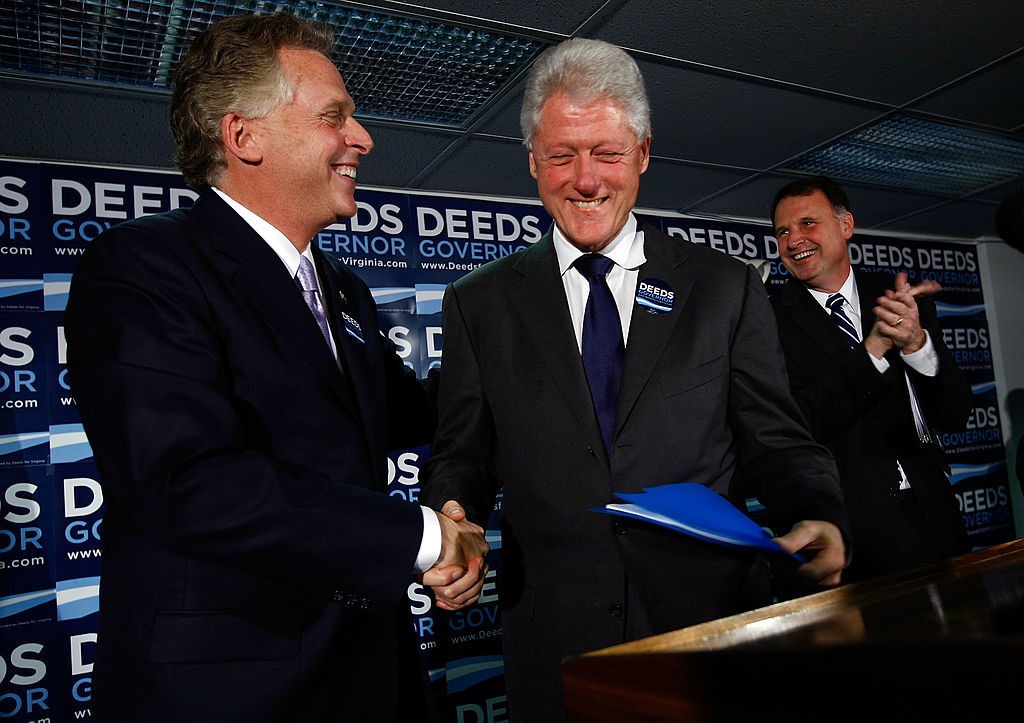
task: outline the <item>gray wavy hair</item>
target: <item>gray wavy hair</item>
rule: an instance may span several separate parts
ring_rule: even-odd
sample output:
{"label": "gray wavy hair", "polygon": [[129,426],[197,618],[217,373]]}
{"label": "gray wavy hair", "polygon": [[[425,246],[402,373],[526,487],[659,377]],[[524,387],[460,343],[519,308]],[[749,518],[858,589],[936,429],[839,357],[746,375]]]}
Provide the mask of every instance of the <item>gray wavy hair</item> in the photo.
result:
{"label": "gray wavy hair", "polygon": [[530,69],[520,119],[525,147],[532,149],[533,140],[545,102],[556,93],[565,92],[576,103],[586,103],[602,98],[610,98],[619,104],[626,113],[630,127],[641,142],[651,136],[650,107],[643,78],[634,59],[618,46],[597,39],[571,38],[545,50]]}

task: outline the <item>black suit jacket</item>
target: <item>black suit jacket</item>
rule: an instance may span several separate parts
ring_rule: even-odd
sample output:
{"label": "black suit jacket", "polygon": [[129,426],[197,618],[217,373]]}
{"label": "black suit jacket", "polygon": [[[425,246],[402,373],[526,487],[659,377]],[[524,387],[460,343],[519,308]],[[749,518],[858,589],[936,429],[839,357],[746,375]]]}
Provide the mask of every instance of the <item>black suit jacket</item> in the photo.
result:
{"label": "black suit jacket", "polygon": [[683,481],[703,483],[742,507],[748,483],[762,484],[762,501],[777,514],[782,529],[805,517],[845,524],[835,467],[829,453],[809,437],[789,392],[771,311],[760,277],[743,262],[644,226],[646,258],[638,277],[675,292],[671,311],[653,314],[634,304],[611,461],[606,455],[575,338],[550,233],[531,247],[485,265],[449,286],[443,305],[444,344],[440,388],[441,418],[431,457],[420,474],[426,501],[437,505],[452,497],[463,502],[473,519],[486,521],[499,488],[503,487],[500,585],[506,684],[513,721],[559,721],[562,708],[560,660],[570,655],[685,626],[769,602],[764,562],[750,551],[717,546],[654,526],[595,513],[590,508],[612,502],[616,493]]}
{"label": "black suit jacket", "polygon": [[[900,526],[906,523],[901,513],[897,458],[904,469],[934,537],[933,560],[969,551],[965,527],[947,473],[947,466],[937,442],[921,444],[915,427],[905,376],[909,376],[926,420],[935,432],[964,429],[972,403],[971,387],[942,340],[933,300],[919,297],[917,301],[922,325],[928,331],[939,358],[938,376],[925,377],[904,364],[896,348],[886,356],[891,367],[880,375],[862,345],[852,350],[826,311],[814,299],[803,284],[791,279],[772,298],[792,389],[816,439],[827,445],[836,458],[851,520],[854,554],[843,580],[853,581],[910,567],[930,560],[901,558],[898,545]],[[890,274],[855,272],[865,338],[874,322],[872,308],[894,281]]]}
{"label": "black suit jacket", "polygon": [[[423,527],[419,507],[386,496],[388,450],[430,440],[423,389],[378,330],[374,303],[367,287],[337,261],[313,250],[345,376],[341,373],[295,283],[274,251],[217,195],[207,189],[193,207],[118,224],[91,243],[73,276],[65,323],[71,384],[100,475],[105,501],[100,621],[95,672],[95,708],[103,721],[266,721],[389,720],[398,697],[395,664],[402,612]],[[343,332],[342,312],[362,326],[363,344]]]}

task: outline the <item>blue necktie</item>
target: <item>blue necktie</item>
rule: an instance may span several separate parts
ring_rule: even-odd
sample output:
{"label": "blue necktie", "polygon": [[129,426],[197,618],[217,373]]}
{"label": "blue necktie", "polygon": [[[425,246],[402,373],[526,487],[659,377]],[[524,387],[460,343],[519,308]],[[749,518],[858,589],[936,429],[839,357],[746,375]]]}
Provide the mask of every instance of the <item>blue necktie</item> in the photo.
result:
{"label": "blue necktie", "polygon": [[299,282],[304,298],[312,313],[329,347],[333,348],[331,344],[331,335],[323,306],[320,299],[320,295],[312,264],[308,258],[300,255],[300,263],[296,278]]}
{"label": "blue necktie", "polygon": [[831,311],[831,315],[833,320],[844,334],[850,346],[855,347],[859,345],[860,340],[857,330],[843,309],[845,299],[841,293],[834,293],[827,298],[826,304]]}
{"label": "blue necktie", "polygon": [[624,346],[619,313],[605,277],[614,263],[610,258],[596,253],[580,256],[574,263],[576,270],[589,280],[590,290],[585,312],[582,337],[582,355],[593,402],[607,450],[610,456],[624,357]]}

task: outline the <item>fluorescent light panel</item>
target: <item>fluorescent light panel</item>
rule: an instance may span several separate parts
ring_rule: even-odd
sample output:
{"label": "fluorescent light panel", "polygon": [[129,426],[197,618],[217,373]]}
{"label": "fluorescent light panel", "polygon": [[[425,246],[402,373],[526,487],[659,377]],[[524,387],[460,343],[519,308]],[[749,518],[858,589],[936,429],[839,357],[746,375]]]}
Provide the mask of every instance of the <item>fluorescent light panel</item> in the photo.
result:
{"label": "fluorescent light panel", "polygon": [[810,153],[789,164],[786,169],[804,173],[825,175],[848,181],[859,181],[952,195],[965,194],[1020,177],[1024,172],[1024,141],[903,115],[898,115],[870,125],[834,144]]}
{"label": "fluorescent light panel", "polygon": [[332,25],[336,34],[335,62],[341,70],[361,117],[410,121],[461,128],[541,51],[545,44],[530,39],[333,2],[293,0],[237,0],[230,2],[211,0],[13,0],[14,9],[0,13],[0,69],[27,75],[168,92],[173,71],[190,39],[216,19],[236,14],[282,12]]}

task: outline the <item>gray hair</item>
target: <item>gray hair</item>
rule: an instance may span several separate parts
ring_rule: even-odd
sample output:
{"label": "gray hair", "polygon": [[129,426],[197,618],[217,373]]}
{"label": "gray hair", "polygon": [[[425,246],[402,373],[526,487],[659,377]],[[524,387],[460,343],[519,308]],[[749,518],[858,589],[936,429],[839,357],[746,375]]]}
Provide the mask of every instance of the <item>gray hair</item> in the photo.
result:
{"label": "gray hair", "polygon": [[170,126],[177,144],[176,162],[187,184],[194,188],[216,185],[227,166],[220,130],[222,117],[231,112],[237,112],[252,118],[263,117],[279,105],[291,99],[295,91],[295,81],[282,69],[277,53],[284,47],[314,50],[329,58],[334,46],[333,30],[325,24],[308,22],[289,15],[241,15],[224,18],[210,25],[191,42],[173,77],[170,107]]}
{"label": "gray hair", "polygon": [[575,102],[586,103],[603,98],[608,98],[618,103],[626,113],[630,128],[641,142],[651,137],[650,107],[642,75],[634,59],[618,46],[600,40],[581,38],[571,38],[545,50],[530,69],[520,119],[525,147],[531,149],[543,106],[555,93],[564,92]]}

